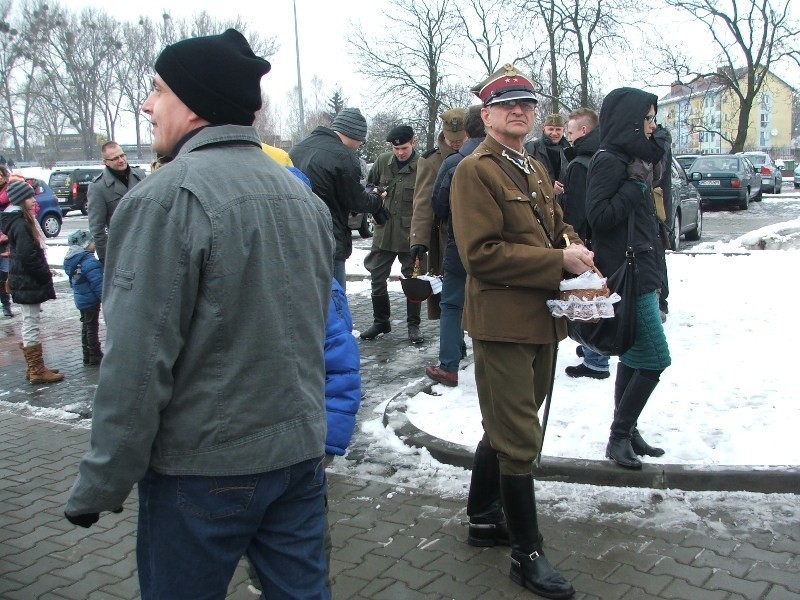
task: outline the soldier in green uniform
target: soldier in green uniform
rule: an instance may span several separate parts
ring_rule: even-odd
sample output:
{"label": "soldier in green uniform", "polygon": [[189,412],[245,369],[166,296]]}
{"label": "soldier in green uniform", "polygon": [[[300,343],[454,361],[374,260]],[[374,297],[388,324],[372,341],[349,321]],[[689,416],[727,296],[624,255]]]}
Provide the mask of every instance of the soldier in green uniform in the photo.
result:
{"label": "soldier in green uniform", "polygon": [[[387,287],[387,282],[394,259],[400,259],[403,277],[412,276],[413,264],[410,249],[410,232],[413,209],[414,186],[416,181],[418,156],[415,151],[416,141],[413,129],[407,125],[399,125],[391,130],[386,139],[392,146],[392,151],[380,155],[373,165],[367,177],[367,183],[386,188],[385,207],[391,214],[391,218],[382,225],[376,225],[372,247],[364,262],[364,266],[371,273],[373,311],[374,319],[373,325],[359,335],[362,339],[369,340],[391,331],[390,316],[390,304]],[[407,301],[407,320],[409,341],[420,343],[424,341],[419,329],[420,321],[420,304]]]}
{"label": "soldier in green uniform", "polygon": [[[434,215],[431,201],[435,179],[445,158],[460,149],[465,139],[464,122],[466,108],[453,108],[441,114],[442,130],[439,134],[436,145],[421,156],[418,163],[414,197],[410,239],[412,259],[423,261],[426,251],[429,255],[428,270],[440,275],[443,273],[442,263],[447,242],[447,224]],[[439,319],[438,295],[428,300],[428,318]]]}

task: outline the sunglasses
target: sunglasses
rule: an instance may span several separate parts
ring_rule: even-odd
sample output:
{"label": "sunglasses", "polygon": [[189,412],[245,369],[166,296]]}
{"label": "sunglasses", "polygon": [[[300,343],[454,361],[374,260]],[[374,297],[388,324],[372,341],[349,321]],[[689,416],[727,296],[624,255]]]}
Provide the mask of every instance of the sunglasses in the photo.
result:
{"label": "sunglasses", "polygon": [[532,100],[519,99],[513,99],[511,100],[501,101],[493,103],[489,106],[499,106],[507,109],[511,109],[519,106],[522,110],[529,111],[533,111],[536,107],[536,102]]}

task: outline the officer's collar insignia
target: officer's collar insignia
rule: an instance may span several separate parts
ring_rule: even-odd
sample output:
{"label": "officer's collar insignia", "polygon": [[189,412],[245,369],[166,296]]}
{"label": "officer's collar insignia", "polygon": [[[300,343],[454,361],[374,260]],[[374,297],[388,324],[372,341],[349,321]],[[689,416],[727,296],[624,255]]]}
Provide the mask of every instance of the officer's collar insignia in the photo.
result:
{"label": "officer's collar insignia", "polygon": [[503,149],[501,155],[521,170],[527,175],[531,173],[530,167],[526,156],[513,153],[517,156],[510,156],[506,150],[507,149]]}

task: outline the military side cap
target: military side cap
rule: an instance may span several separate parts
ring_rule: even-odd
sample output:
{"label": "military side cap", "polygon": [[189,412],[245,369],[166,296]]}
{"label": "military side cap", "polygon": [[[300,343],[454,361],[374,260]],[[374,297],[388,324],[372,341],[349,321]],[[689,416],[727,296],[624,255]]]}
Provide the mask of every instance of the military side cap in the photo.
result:
{"label": "military side cap", "polygon": [[413,128],[407,125],[400,125],[393,128],[386,137],[386,141],[391,143],[393,146],[397,146],[405,144],[411,141],[414,137],[414,132]]}
{"label": "military side cap", "polygon": [[485,106],[504,101],[513,100],[526,100],[538,102],[535,95],[533,82],[526,76],[520,72],[511,64],[507,64],[482,82],[470,89],[472,93],[478,96]]}
{"label": "military side cap", "polygon": [[562,115],[555,113],[557,114],[551,114],[546,117],[544,122],[544,126],[565,127],[566,124]]}
{"label": "military side cap", "polygon": [[443,122],[442,129],[445,139],[449,141],[457,141],[462,140],[466,137],[466,133],[464,129],[464,121],[466,114],[466,109],[462,108],[455,108],[444,112],[440,116]]}

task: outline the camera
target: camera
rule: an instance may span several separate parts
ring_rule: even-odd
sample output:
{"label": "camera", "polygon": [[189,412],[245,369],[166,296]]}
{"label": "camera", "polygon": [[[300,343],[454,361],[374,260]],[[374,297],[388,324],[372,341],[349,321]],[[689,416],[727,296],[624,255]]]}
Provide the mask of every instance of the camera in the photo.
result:
{"label": "camera", "polygon": [[[384,225],[391,218],[391,214],[384,204],[376,213],[373,213],[373,219],[377,225]],[[375,194],[380,197],[388,190],[382,186],[371,186],[370,193]]]}
{"label": "camera", "polygon": [[384,206],[377,212],[372,215],[377,225],[384,225],[391,218],[391,214],[388,209]]}

